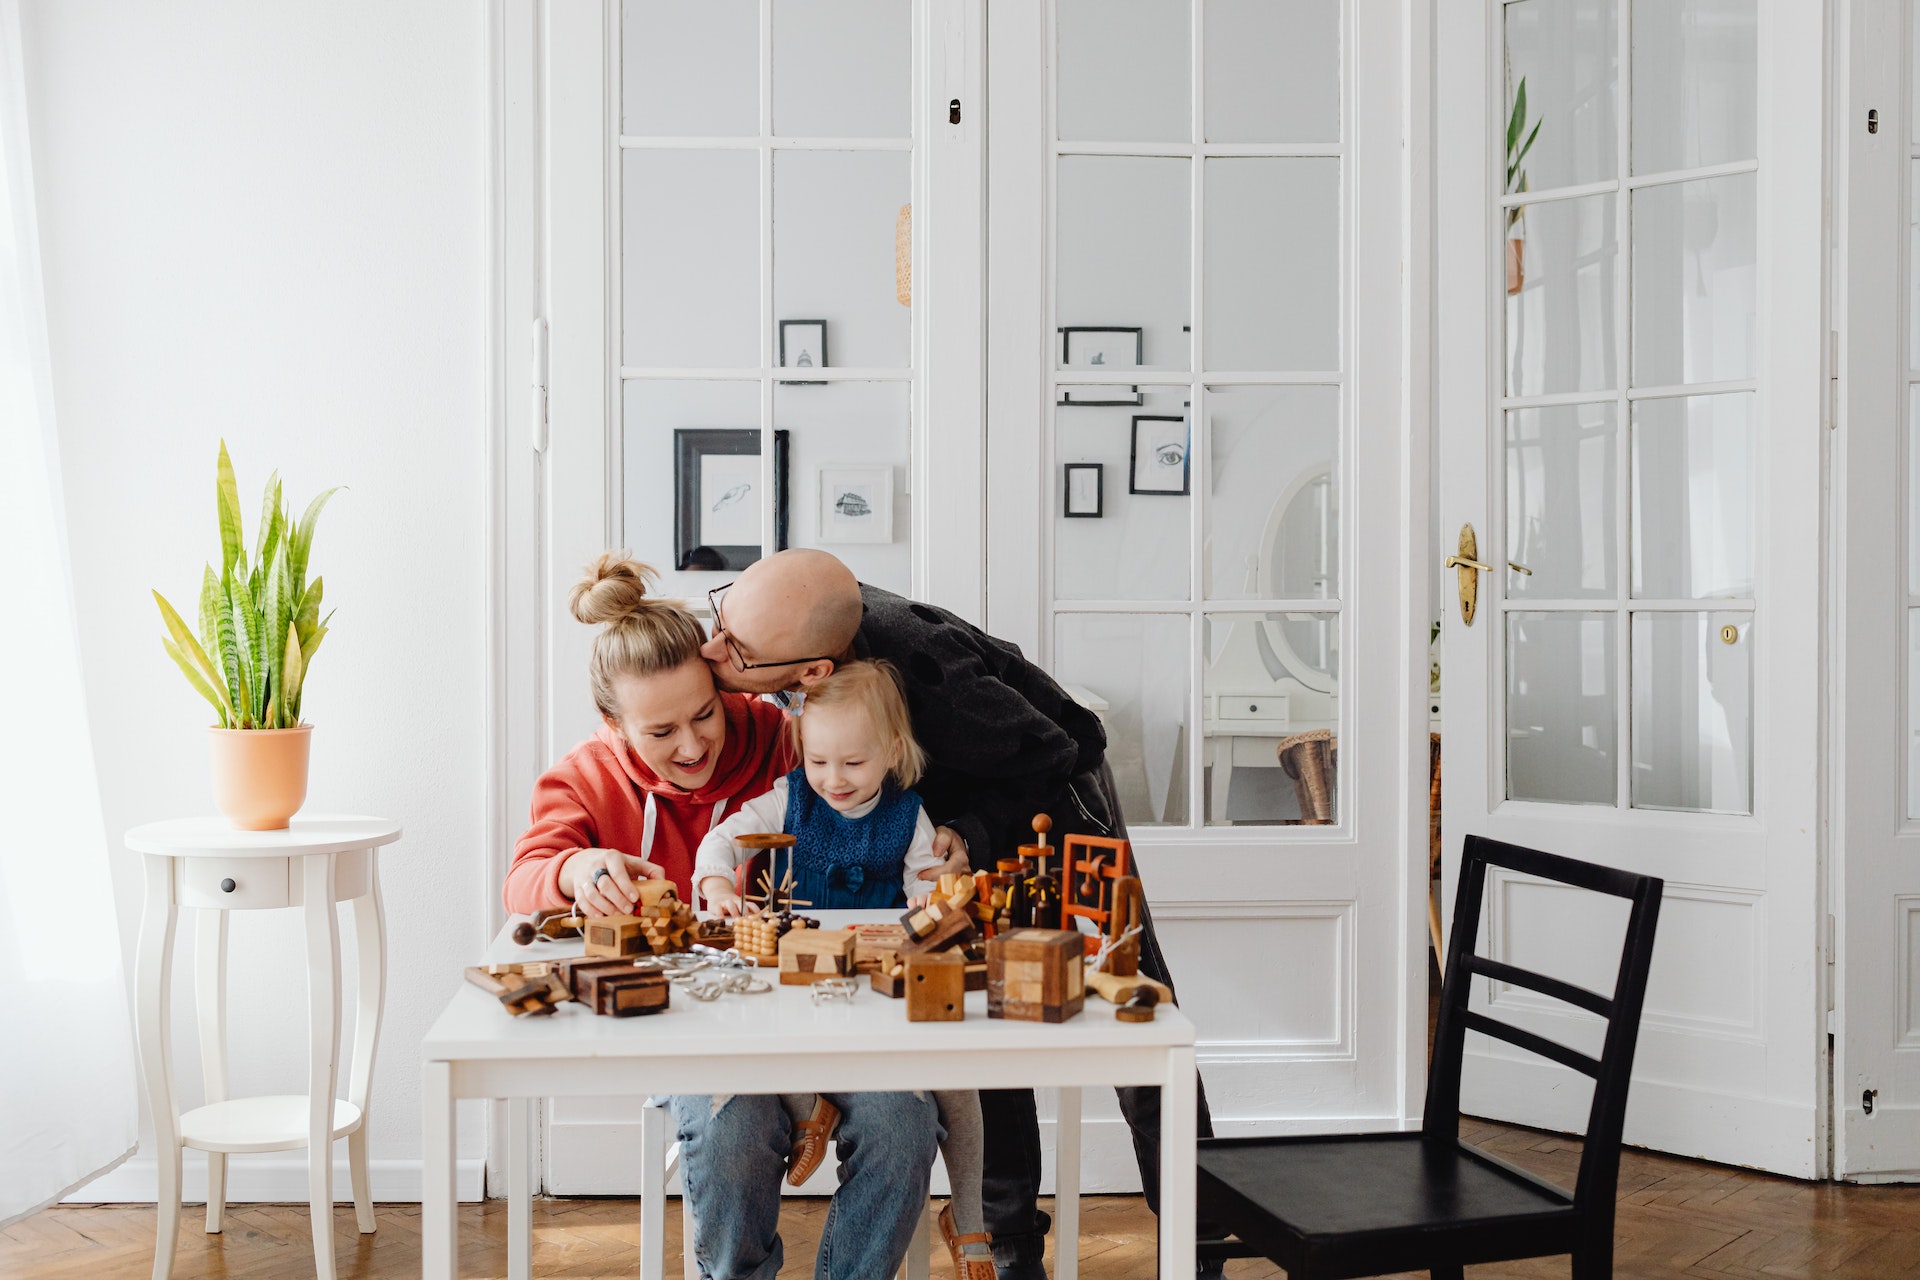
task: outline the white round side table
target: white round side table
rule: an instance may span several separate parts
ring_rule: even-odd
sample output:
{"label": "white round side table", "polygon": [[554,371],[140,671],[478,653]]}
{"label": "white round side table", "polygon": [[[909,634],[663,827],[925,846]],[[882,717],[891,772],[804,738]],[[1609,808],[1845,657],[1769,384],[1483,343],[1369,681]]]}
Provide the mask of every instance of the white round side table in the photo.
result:
{"label": "white round side table", "polygon": [[[178,1235],[183,1147],[208,1153],[207,1232],[222,1230],[227,1154],[307,1148],[315,1264],[320,1280],[334,1277],[332,1141],[346,1136],[358,1227],[364,1235],[375,1228],[367,1176],[367,1100],[384,990],[385,943],[376,850],[400,838],[400,825],[371,816],[296,816],[287,830],[242,832],[216,816],[136,826],[126,834],[126,847],[144,857],[146,892],[137,963],[138,1036],[158,1155],[158,1231],[153,1278],[169,1280]],[[228,1099],[225,1014],[228,911],[300,906],[307,955],[309,1063],[307,1094]],[[206,1104],[183,1115],[177,1111],[171,1044],[171,967],[178,907],[197,909],[196,999]],[[358,1007],[346,1100],[335,1098],[340,1052],[340,942],[335,903],[351,905],[358,962]]]}

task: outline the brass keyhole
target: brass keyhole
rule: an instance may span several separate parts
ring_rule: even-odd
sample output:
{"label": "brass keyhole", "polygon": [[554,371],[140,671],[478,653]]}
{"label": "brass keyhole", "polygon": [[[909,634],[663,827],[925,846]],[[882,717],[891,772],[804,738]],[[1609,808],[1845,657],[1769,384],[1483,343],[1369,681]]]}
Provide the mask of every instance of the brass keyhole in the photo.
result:
{"label": "brass keyhole", "polygon": [[1737,642],[1739,635],[1738,627],[1732,624],[1726,624],[1720,630],[1720,638],[1724,644],[1731,645]]}

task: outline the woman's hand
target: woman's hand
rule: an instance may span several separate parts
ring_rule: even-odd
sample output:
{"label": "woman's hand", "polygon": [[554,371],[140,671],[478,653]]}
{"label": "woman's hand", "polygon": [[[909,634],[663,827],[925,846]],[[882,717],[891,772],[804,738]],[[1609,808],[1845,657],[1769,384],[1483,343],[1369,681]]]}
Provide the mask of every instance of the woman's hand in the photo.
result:
{"label": "woman's hand", "polygon": [[628,915],[640,897],[636,881],[664,878],[664,869],[646,860],[614,850],[598,849],[579,849],[569,856],[560,875],[561,887],[587,916]]}
{"label": "woman's hand", "polygon": [[730,882],[723,876],[709,876],[700,883],[699,890],[707,910],[723,918],[737,917],[742,914],[743,906],[742,901]]}
{"label": "woman's hand", "polygon": [[936,827],[932,843],[932,852],[937,856],[943,857],[944,861],[921,871],[917,878],[937,883],[942,874],[972,874],[972,869],[965,841],[956,831],[947,827]]}

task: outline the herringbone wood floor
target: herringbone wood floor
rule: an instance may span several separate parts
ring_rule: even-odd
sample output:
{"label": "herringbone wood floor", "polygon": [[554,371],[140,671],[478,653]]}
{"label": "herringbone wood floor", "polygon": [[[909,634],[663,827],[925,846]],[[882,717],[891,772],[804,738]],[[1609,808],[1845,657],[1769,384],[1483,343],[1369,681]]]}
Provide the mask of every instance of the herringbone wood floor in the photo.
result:
{"label": "herringbone wood floor", "polygon": [[[1920,1277],[1920,1188],[1866,1187],[1806,1183],[1646,1153],[1627,1152],[1622,1163],[1615,1275],[1621,1280],[1827,1277],[1855,1280]],[[150,1205],[51,1208],[0,1233],[0,1275],[12,1280],[140,1280],[150,1272],[155,1214]],[[267,1279],[312,1276],[306,1206],[244,1205],[232,1208],[223,1236],[206,1236],[194,1211],[186,1212],[174,1271],[183,1280]],[[631,1277],[637,1269],[638,1211],[632,1200],[573,1199],[536,1202],[534,1268],[540,1277]],[[1154,1222],[1138,1197],[1096,1197],[1083,1202],[1082,1268],[1087,1280],[1154,1276]],[[350,1205],[336,1210],[335,1223],[340,1277],[405,1278],[419,1271],[419,1212],[413,1204],[379,1208],[379,1231],[370,1237],[355,1234]],[[1492,1124],[1469,1124],[1469,1140],[1569,1186],[1580,1150],[1577,1140]],[[473,1278],[505,1276],[506,1213],[499,1201],[460,1209],[462,1273]],[[826,1202],[787,1200],[782,1216],[790,1276],[807,1274]],[[1568,1262],[1562,1258],[1473,1269],[1475,1277],[1566,1277]],[[1238,1280],[1281,1274],[1263,1261],[1235,1261],[1227,1273]],[[668,1259],[679,1258],[679,1214],[667,1212]],[[949,1278],[952,1268],[940,1257],[932,1275]]]}

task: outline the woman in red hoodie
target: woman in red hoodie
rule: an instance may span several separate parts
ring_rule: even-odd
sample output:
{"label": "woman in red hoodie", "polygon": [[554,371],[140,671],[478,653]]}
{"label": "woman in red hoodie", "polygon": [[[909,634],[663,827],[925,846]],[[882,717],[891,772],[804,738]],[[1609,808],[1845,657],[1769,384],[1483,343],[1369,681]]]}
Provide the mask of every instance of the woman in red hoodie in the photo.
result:
{"label": "woman in red hoodie", "polygon": [[636,879],[672,879],[682,899],[692,903],[694,854],[703,836],[742,802],[764,793],[795,764],[778,708],[749,695],[719,692],[699,649],[706,639],[699,623],[680,604],[649,596],[655,571],[618,553],[605,552],[570,593],[570,609],[582,623],[606,625],[595,641],[589,667],[590,688],[605,725],[545,773],[534,787],[529,828],[517,843],[503,894],[509,912],[578,905],[588,915],[626,914],[637,900]]}

